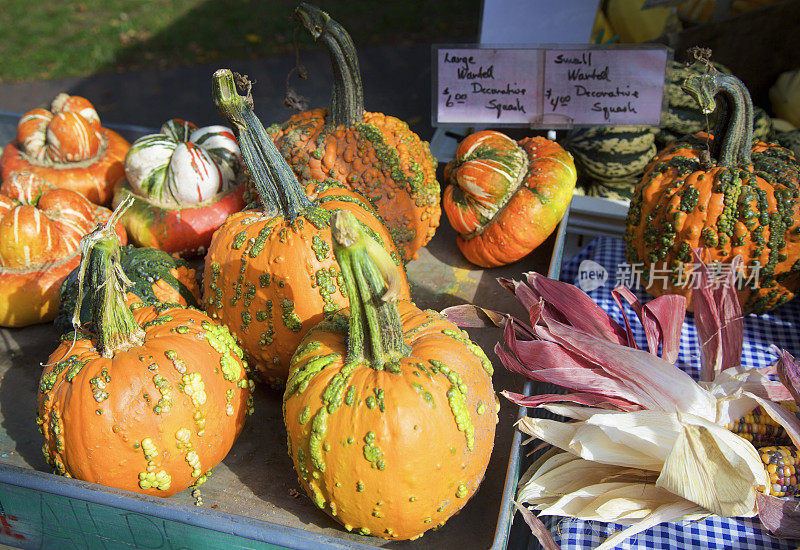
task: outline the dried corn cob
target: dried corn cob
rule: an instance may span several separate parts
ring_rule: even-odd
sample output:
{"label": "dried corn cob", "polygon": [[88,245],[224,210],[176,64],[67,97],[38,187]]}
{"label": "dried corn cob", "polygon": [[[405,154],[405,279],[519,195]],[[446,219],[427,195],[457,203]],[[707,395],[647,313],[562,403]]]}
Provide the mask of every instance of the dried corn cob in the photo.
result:
{"label": "dried corn cob", "polygon": [[[767,445],[786,445],[792,443],[784,429],[776,422],[760,407],[760,406],[740,419],[725,427],[731,431],[752,442],[756,448]],[[784,408],[796,414],[800,411],[800,407],[793,401],[786,401],[780,403]]]}
{"label": "dried corn cob", "polygon": [[790,497],[798,494],[798,477],[797,472],[800,461],[799,453],[795,447],[789,446],[768,446],[757,449],[771,481],[770,494],[777,497]]}

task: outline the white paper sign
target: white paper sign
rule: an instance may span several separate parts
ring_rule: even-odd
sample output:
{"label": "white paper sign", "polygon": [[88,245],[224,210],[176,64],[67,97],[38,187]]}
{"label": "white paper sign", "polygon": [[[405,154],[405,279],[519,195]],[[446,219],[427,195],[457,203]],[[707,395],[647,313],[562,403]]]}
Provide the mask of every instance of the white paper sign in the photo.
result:
{"label": "white paper sign", "polygon": [[663,86],[668,50],[664,47],[617,47],[611,48],[582,46],[578,49],[562,46],[550,48],[493,48],[439,47],[435,53],[437,76],[434,86],[434,124],[473,124],[493,126],[524,125],[541,128],[577,125],[659,124],[663,100]]}
{"label": "white paper sign", "polygon": [[614,49],[566,50],[547,49],[545,53],[544,87],[545,113],[562,115],[571,119],[575,124],[632,124],[659,125],[662,107],[664,78],[666,62],[666,50],[656,49]]}
{"label": "white paper sign", "polygon": [[539,111],[541,87],[539,76],[540,55],[537,50],[523,49],[442,49],[438,50],[438,123],[472,123],[476,122],[522,124],[528,123]]}

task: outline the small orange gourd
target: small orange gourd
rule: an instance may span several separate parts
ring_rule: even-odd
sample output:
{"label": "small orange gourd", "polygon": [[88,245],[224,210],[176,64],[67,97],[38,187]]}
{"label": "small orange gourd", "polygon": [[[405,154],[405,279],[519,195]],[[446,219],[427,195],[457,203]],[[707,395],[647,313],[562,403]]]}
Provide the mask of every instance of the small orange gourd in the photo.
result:
{"label": "small orange gourd", "polygon": [[[75,191],[58,188],[31,172],[18,172],[9,175],[0,188],[0,326],[19,327],[54,320],[59,306],[59,290],[67,275],[80,263],[79,241],[84,234],[89,232],[99,223],[106,223],[112,212],[106,208],[97,206]],[[123,225],[117,224],[116,229],[121,240],[125,243],[126,235]]]}
{"label": "small orange gourd", "polygon": [[37,174],[57,187],[75,190],[95,204],[110,204],[115,185],[125,177],[124,159],[131,144],[116,132],[102,126],[94,106],[85,98],[61,93],[52,102],[50,109],[38,108],[29,111],[20,118],[17,129],[16,139],[5,147],[0,158],[0,179],[5,179],[13,172],[26,170]]}
{"label": "small orange gourd", "polygon": [[563,217],[570,203],[577,177],[572,155],[555,142],[542,137],[528,137],[518,142],[499,132],[486,130],[471,134],[459,144],[455,157],[445,168],[446,186],[443,197],[443,207],[450,223],[457,232],[457,245],[467,260],[481,267],[494,267],[511,263],[520,259],[540,245],[555,229]]}

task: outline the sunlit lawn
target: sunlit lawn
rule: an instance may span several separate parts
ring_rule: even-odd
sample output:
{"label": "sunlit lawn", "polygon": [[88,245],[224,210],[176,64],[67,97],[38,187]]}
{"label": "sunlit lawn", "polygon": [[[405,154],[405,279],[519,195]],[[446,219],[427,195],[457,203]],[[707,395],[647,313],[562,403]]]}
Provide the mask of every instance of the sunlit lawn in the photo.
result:
{"label": "sunlit lawn", "polygon": [[[298,25],[290,19],[297,1],[279,0],[0,0],[0,81],[11,81],[81,76],[93,73],[191,64],[216,60],[231,60],[291,53],[296,35],[300,47],[310,47],[311,42],[305,33],[294,33]],[[478,25],[480,0],[382,0],[331,0],[317,3],[349,30],[357,45],[408,42],[442,42],[474,38]]]}

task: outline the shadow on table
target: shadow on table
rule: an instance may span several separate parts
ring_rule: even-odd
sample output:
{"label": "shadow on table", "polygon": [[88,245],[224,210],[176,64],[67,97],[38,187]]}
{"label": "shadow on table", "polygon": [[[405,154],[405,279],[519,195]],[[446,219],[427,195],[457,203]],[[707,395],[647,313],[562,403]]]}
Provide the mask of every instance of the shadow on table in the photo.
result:
{"label": "shadow on table", "polygon": [[52,324],[48,323],[20,329],[0,329],[0,346],[7,350],[7,356],[0,361],[0,368],[2,372],[2,382],[0,386],[0,423],[4,433],[15,446],[14,451],[20,456],[16,457],[6,449],[2,449],[3,454],[8,453],[9,457],[1,457],[16,465],[25,466],[42,471],[51,471],[41,451],[43,440],[37,429],[36,422],[37,395],[42,368],[41,364],[46,362],[50,353],[56,349],[58,338]]}

